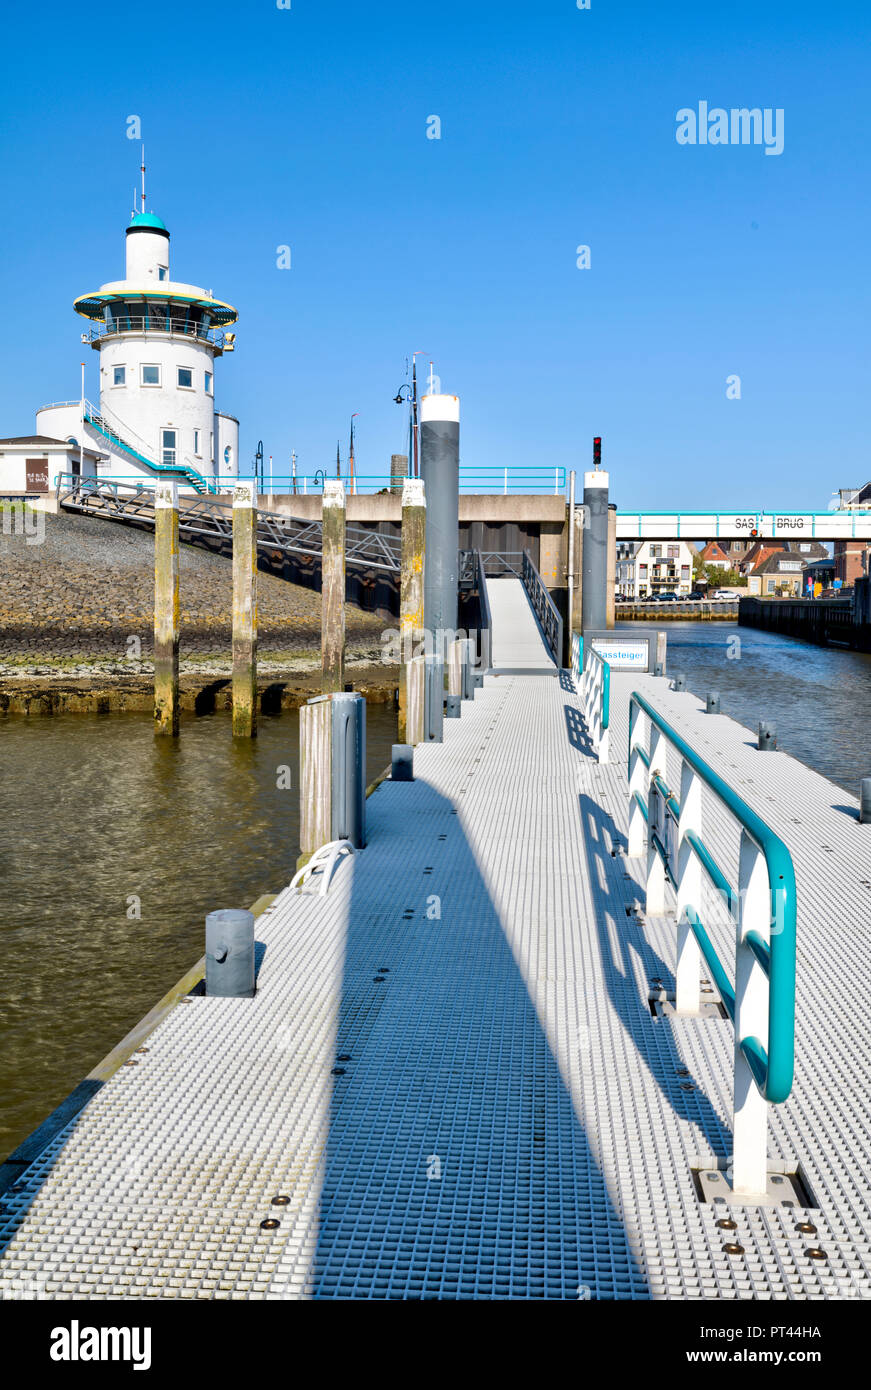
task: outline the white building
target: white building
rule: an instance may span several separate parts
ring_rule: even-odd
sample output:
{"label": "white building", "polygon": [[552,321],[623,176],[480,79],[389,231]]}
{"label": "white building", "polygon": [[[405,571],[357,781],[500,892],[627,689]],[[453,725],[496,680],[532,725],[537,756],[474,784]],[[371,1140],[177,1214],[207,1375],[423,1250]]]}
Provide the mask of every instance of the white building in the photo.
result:
{"label": "white building", "polygon": [[617,543],[616,578],[616,598],[629,600],[651,597],[663,592],[672,592],[679,595],[689,595],[693,586],[692,552],[686,542],[680,541],[622,541]]}
{"label": "white building", "polygon": [[72,442],[97,455],[96,474],[124,481],[175,478],[183,491],[215,491],[238,475],[239,420],[215,408],[216,359],[233,350],[235,335],[224,331],[238,317],[235,309],[199,287],[171,279],[169,231],[154,213],[137,212],[126,229],[126,278],[110,282],[74,301],[75,310],[94,325],[83,338],[99,355],[99,406],[85,400],[45,406],[37,412],[37,435],[55,441]]}

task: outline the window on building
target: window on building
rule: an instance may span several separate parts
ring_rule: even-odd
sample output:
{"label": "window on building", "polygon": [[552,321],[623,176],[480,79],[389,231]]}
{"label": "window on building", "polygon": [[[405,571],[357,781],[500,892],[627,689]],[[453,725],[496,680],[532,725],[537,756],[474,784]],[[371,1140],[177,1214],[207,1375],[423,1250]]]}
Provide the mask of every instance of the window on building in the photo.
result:
{"label": "window on building", "polygon": [[213,377],[211,372],[205,372],[205,389],[206,393],[212,393]]}
{"label": "window on building", "polygon": [[227,445],[224,450],[223,455],[224,462],[227,467],[231,466],[232,453],[231,446]]}
{"label": "window on building", "polygon": [[690,565],[681,565],[681,580],[688,580],[690,577]]}
{"label": "window on building", "polygon": [[773,578],[769,578],[766,582],[766,590],[770,593],[774,592],[776,582]]}
{"label": "window on building", "polygon": [[191,368],[183,367],[177,368],[177,385],[181,388],[192,389],[193,385],[193,373]]}
{"label": "window on building", "polygon": [[124,386],[126,383],[126,366],[115,366],[113,369],[113,386]]}
{"label": "window on building", "polygon": [[211,464],[214,464],[214,433],[210,431],[210,436],[209,459]]}
{"label": "window on building", "polygon": [[158,266],[158,277],[160,281],[164,281],[168,280],[168,267],[164,266]]}
{"label": "window on building", "polygon": [[639,565],[639,574],[646,579],[648,572],[648,566],[645,562]]}
{"label": "window on building", "polygon": [[650,558],[660,558],[662,553],[662,547],[658,544],[653,544],[650,548]]}
{"label": "window on building", "polygon": [[161,370],[159,365],[149,364],[142,364],[141,369],[141,384],[144,386],[160,386],[161,382]]}
{"label": "window on building", "polygon": [[173,429],[162,429],[162,463],[165,465],[174,465],[176,461],[176,431]]}
{"label": "window on building", "polygon": [[676,545],[669,544],[667,551],[667,558],[672,559],[678,558],[679,554],[679,546],[675,544]]}
{"label": "window on building", "polygon": [[194,431],[194,452],[196,456],[200,456],[200,430],[196,429]]}

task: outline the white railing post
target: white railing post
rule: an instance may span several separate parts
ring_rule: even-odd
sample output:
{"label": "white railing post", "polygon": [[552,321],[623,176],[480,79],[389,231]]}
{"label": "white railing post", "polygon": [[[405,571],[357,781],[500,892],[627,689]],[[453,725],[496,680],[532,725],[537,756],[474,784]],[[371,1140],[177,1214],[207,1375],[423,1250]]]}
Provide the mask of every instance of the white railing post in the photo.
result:
{"label": "white railing post", "polygon": [[600,736],[598,752],[598,759],[599,763],[608,763],[609,757],[610,729],[605,727],[601,732]]}
{"label": "white railing post", "polygon": [[629,789],[630,795],[627,856],[631,858],[640,857],[644,851],[646,835],[646,824],[635,794],[637,792],[646,803],[648,793],[647,784],[647,769],[638,749],[646,751],[646,733],[648,721],[645,712],[635,705],[631,712],[630,754],[629,767]]}
{"label": "white railing post", "polygon": [[504,481],[503,492],[506,496],[508,492],[508,471],[507,467],[504,471]]}
{"label": "white railing post", "polygon": [[667,814],[662,797],[653,785],[653,778],[657,773],[664,778],[666,771],[666,745],[664,737],[656,725],[651,720],[650,755],[650,766],[648,774],[648,839],[645,912],[649,915],[661,915],[665,910],[665,867],[661,857],[654,845],[654,832],[660,841],[665,848],[667,833],[665,822]]}
{"label": "white railing post", "polygon": [[685,836],[689,830],[701,836],[702,824],[701,781],[687,761],[682,761],[680,795],[680,814],[678,824],[677,945],[675,1010],[680,1014],[699,1014],[701,1001],[700,992],[701,955],[698,943],[685,915],[687,908],[692,908],[701,919],[702,866]]}
{"label": "white railing post", "polygon": [[771,919],[771,893],[767,867],[763,852],[742,829],[739,866],[739,909],[735,964],[735,1049],[733,1147],[733,1190],[738,1195],[763,1195],[767,1188],[767,1103],[756,1085],[750,1066],[741,1049],[740,1040],[755,1036],[768,1046],[768,981],[764,970],[746,943],[747,932],[755,929],[767,943],[770,937]]}

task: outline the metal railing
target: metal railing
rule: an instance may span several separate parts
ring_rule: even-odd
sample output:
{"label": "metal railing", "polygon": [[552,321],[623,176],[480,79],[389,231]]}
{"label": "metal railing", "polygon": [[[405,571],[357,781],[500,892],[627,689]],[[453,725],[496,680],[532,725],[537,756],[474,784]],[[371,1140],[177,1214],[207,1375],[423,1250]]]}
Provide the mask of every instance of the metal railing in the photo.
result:
{"label": "metal railing", "polygon": [[[558,494],[565,491],[566,469],[538,468],[514,469],[482,468],[464,465],[459,471],[459,491],[468,494]],[[245,479],[256,482],[263,495],[305,495],[322,490],[325,478],[335,478],[335,465],[306,474],[274,474],[270,479],[268,471],[261,477]],[[345,471],[342,477],[348,495],[382,493],[400,496],[404,479],[385,473],[356,473],[352,479]]]}
{"label": "metal railing", "polygon": [[[675,1009],[680,1014],[700,1013],[700,969],[704,959],[735,1030],[733,1188],[736,1193],[761,1195],[766,1191],[767,1104],[783,1102],[790,1094],[793,1079],[796,949],[796,887],[792,858],[782,840],[770,828],[638,692],[630,696],[629,782],[630,800],[628,855],[641,856],[647,839],[646,911],[655,916],[665,912],[665,882],[671,882],[677,893],[677,951]],[[707,787],[740,826],[739,880],[737,891],[728,880],[703,839],[702,786]],[[734,986],[713,945],[703,918],[702,895],[707,882],[725,906],[735,931],[735,969]],[[667,785],[666,749],[670,745],[681,758],[680,796]]]}
{"label": "metal railing", "polygon": [[101,322],[92,326],[86,335],[87,341],[92,342],[127,333],[159,333],[174,337],[179,336],[208,344],[223,351],[225,341],[223,330],[183,319],[173,318],[156,310],[145,315],[116,314],[108,323]]}
{"label": "metal railing", "polygon": [[563,620],[540,575],[528,551],[524,549],[522,563],[521,578],[539,622],[547,645],[558,668],[562,668],[563,660]]}
{"label": "metal railing", "polygon": [[[607,763],[609,759],[610,731],[610,665],[593,647],[592,642],[585,644],[579,634],[574,633],[572,639],[572,657],[573,669],[579,681],[586,725],[599,763]],[[576,644],[578,669],[575,668],[576,654]]]}
{"label": "metal railing", "polygon": [[[55,482],[59,504],[66,508],[123,521],[153,524],[155,489],[152,483],[124,482],[63,473],[58,475]],[[277,551],[295,558],[319,562],[322,557],[322,520],[307,521],[259,509],[257,515],[257,548]],[[221,496],[185,495],[179,496],[179,530],[182,534],[202,537],[232,545],[232,491]],[[347,565],[399,575],[401,538],[383,534],[361,526],[347,525],[345,533],[345,559]]]}

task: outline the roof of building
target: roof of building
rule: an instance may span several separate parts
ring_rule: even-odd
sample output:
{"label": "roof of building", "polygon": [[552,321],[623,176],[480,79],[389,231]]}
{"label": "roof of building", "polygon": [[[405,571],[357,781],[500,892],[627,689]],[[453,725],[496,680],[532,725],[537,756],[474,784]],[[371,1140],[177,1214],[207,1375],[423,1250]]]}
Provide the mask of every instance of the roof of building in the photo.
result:
{"label": "roof of building", "polygon": [[826,570],[834,570],[835,564],[834,557],[826,557],[809,561],[804,565],[804,572],[818,571],[822,572]]}
{"label": "roof of building", "polygon": [[42,435],[30,435],[32,436],[12,437],[0,439],[0,447],[8,445],[50,445],[68,449],[76,447],[67,440],[61,440],[53,437]]}
{"label": "roof of building", "polygon": [[719,555],[727,559],[729,558],[727,550],[720,542],[714,540],[706,543],[700,552],[701,558],[705,560],[715,555]]}
{"label": "roof of building", "polygon": [[147,213],[139,212],[134,214],[128,226],[127,230],[153,230],[166,233],[168,236],[168,230],[162,220],[153,213]]}
{"label": "roof of building", "polygon": [[766,558],[753,568],[753,575],[776,573],[792,574],[798,576],[802,573],[805,567],[800,554],[792,551],[777,551]]}

